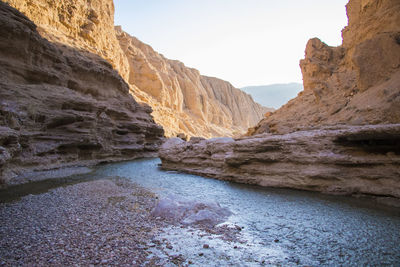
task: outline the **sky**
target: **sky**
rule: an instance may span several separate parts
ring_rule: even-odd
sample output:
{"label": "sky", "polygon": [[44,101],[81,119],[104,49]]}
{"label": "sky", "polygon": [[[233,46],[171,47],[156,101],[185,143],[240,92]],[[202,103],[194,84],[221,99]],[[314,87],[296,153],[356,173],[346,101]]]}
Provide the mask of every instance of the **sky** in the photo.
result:
{"label": "sky", "polygon": [[229,81],[236,87],[279,83],[302,82],[299,60],[304,58],[304,50],[307,42],[310,38],[317,37],[329,45],[336,46],[341,44],[341,31],[347,24],[345,5],[349,0],[167,0],[114,0],[115,10],[115,25],[121,25],[123,29],[131,35],[150,45],[158,52],[170,59],[175,59],[183,62],[186,66],[198,69],[202,75],[212,76]]}

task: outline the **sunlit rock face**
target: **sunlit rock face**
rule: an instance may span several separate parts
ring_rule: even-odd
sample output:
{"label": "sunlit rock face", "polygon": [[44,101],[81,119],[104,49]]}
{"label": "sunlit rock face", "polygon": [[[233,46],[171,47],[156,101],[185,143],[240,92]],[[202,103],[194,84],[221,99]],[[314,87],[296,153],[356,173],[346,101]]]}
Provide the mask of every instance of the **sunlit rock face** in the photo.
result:
{"label": "sunlit rock face", "polygon": [[185,142],[180,139],[171,139],[163,145],[159,153],[164,169],[184,171],[214,178],[273,187],[283,187],[337,194],[362,194],[382,198],[394,205],[400,204],[400,64],[400,2],[395,0],[369,1],[352,0],[346,5],[350,24],[343,31],[343,45],[339,47],[330,47],[316,38],[312,39],[307,43],[305,57],[300,63],[303,75],[304,91],[296,98],[275,112],[269,113],[255,128],[250,128],[246,137],[237,139],[223,138]]}
{"label": "sunlit rock face", "polygon": [[400,2],[396,0],[373,1],[369,0],[352,0],[347,4],[348,26],[342,30],[343,44],[338,47],[330,47],[316,38],[310,40],[307,44],[305,52],[305,57],[300,63],[303,76],[304,91],[296,98],[263,120],[254,128],[249,131],[249,135],[267,132],[280,133],[285,133],[315,126],[342,124],[360,125],[373,124],[400,123]]}
{"label": "sunlit rock face", "polygon": [[[38,33],[36,25],[21,13],[3,2],[0,2],[0,150],[0,184],[11,182],[19,173],[29,170],[45,169],[76,164],[92,164],[104,161],[121,160],[147,156],[154,156],[163,138],[163,128],[156,124],[150,114],[152,110],[149,106],[137,103],[129,93],[129,86],[107,61],[95,54],[66,45],[48,41]],[[18,1],[24,4],[31,3],[28,1]],[[48,1],[49,5],[58,2]]]}
{"label": "sunlit rock face", "polygon": [[67,45],[71,47],[78,48],[98,55],[105,59],[125,78],[128,72],[128,66],[126,58],[115,36],[114,29],[114,6],[112,0],[80,0],[76,1],[72,0],[51,1],[41,0],[4,0],[9,4],[21,12],[37,25],[37,29],[40,34],[51,42],[55,42]]}
{"label": "sunlit rock face", "polygon": [[201,136],[205,137],[238,135],[243,133],[250,127],[254,126],[263,116],[269,110],[254,102],[250,96],[235,88],[229,83],[218,79],[200,75],[199,71],[185,66],[181,62],[167,59],[156,52],[149,46],[130,36],[119,27],[114,28],[114,6],[112,0],[82,0],[78,1],[64,0],[59,1],[29,0],[25,1],[15,0],[5,0],[19,10],[38,25],[38,31],[46,38],[51,41],[63,44],[98,55],[107,60],[129,85],[131,93],[137,101],[149,104],[153,110],[152,114],[156,122],[163,126],[166,136],[175,136],[180,133],[190,136]]}
{"label": "sunlit rock face", "polygon": [[164,143],[159,152],[163,168],[169,170],[177,170],[214,178],[271,187],[293,188],[335,194],[365,194],[395,200],[400,204],[400,124],[388,125],[351,126],[331,127],[309,131],[300,131],[282,135],[262,134],[238,139],[226,138],[217,138],[205,140],[197,140],[186,142],[178,138],[170,139]]}
{"label": "sunlit rock face", "polygon": [[251,96],[233,87],[230,83],[216,78],[203,76],[195,69],[186,67],[183,63],[176,60],[170,60],[153,50],[150,46],[143,43],[123,31],[120,27],[116,27],[116,33],[122,49],[126,55],[129,63],[129,75],[128,82],[132,85],[134,94],[138,99],[151,105],[154,110],[153,114],[156,121],[164,127],[167,136],[175,136],[179,133],[183,133],[189,136],[201,136],[205,137],[222,136],[230,136],[242,133],[254,125],[262,118],[264,113],[270,110],[254,102]]}

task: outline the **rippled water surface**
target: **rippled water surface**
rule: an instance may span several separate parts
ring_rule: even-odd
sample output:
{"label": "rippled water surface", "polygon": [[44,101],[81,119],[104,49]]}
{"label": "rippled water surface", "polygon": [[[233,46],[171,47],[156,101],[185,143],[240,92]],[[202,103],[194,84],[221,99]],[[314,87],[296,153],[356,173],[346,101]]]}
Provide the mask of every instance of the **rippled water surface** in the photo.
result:
{"label": "rippled water surface", "polygon": [[[241,236],[246,242],[237,244],[202,234],[200,230],[192,231],[172,227],[166,234],[166,238],[170,239],[176,252],[193,261],[194,264],[211,266],[230,265],[245,266],[280,265],[284,266],[291,265],[351,265],[355,266],[366,265],[400,265],[400,213],[398,209],[392,209],[377,205],[369,200],[335,196],[328,196],[316,193],[281,189],[269,189],[226,182],[173,172],[161,171],[158,167],[160,159],[146,159],[135,161],[103,165],[97,168],[93,175],[116,175],[130,178],[135,182],[156,192],[162,197],[175,196],[189,200],[218,202],[222,207],[228,208],[233,214],[229,219],[229,223],[242,226]],[[200,246],[205,243],[210,244],[210,249],[204,249]]]}

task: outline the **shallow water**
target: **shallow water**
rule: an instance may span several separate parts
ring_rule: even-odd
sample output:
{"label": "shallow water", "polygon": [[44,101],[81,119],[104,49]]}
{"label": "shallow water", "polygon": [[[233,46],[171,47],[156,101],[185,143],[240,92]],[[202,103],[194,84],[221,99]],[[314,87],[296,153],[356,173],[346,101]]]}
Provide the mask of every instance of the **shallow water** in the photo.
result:
{"label": "shallow water", "polygon": [[[128,162],[109,164],[97,167],[92,176],[118,176],[127,177],[141,185],[154,191],[164,198],[175,196],[179,198],[201,202],[217,202],[221,207],[229,209],[233,214],[229,217],[228,224],[242,226],[241,238],[244,242],[225,241],[215,236],[207,234],[198,229],[171,227],[161,238],[169,239],[172,246],[171,252],[182,255],[196,265],[219,266],[223,265],[250,266],[277,265],[309,265],[313,266],[330,265],[395,265],[400,266],[400,211],[376,204],[370,200],[336,196],[329,196],[316,193],[281,189],[269,189],[233,183],[173,172],[161,171],[158,167],[160,159],[146,159]],[[203,248],[202,244],[208,244],[211,248]]]}

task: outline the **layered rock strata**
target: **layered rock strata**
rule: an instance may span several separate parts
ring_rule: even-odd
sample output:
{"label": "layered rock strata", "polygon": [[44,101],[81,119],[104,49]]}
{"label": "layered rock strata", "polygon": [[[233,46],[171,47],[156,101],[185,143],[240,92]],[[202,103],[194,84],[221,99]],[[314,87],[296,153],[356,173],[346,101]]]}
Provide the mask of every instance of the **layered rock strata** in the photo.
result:
{"label": "layered rock strata", "polygon": [[167,136],[174,136],[178,133],[184,133],[189,136],[201,136],[205,137],[220,136],[229,136],[240,134],[256,124],[262,118],[264,113],[273,110],[264,107],[254,102],[251,96],[234,87],[228,82],[215,78],[201,75],[198,70],[186,67],[183,63],[176,60],[170,60],[153,50],[149,45],[145,44],[123,31],[121,27],[116,27],[117,37],[129,63],[129,84],[133,85],[133,93],[137,99],[150,104],[154,110],[153,114],[156,121],[164,127]]}
{"label": "layered rock strata", "polygon": [[330,47],[316,38],[310,40],[307,44],[305,52],[305,59],[301,60],[300,64],[303,75],[304,90],[293,100],[261,121],[255,128],[249,130],[248,135],[267,132],[280,133],[287,133],[295,130],[326,125],[345,124],[358,125],[400,123],[400,2],[396,0],[383,0],[379,1],[367,0],[350,0],[346,7],[349,23],[342,32],[343,44],[338,47]]}
{"label": "layered rock strata", "polygon": [[130,36],[119,27],[114,28],[114,6],[112,0],[86,0],[78,1],[64,0],[58,1],[36,0],[4,0],[22,12],[36,24],[40,33],[50,41],[60,43],[96,54],[107,60],[120,74],[129,85],[131,93],[137,101],[149,104],[154,111],[152,114],[156,122],[164,127],[166,136],[176,136],[179,132],[189,136],[213,137],[218,136],[231,136],[244,133],[250,127],[254,127],[267,111],[271,111],[254,102],[251,96],[235,88],[229,83],[221,80],[200,75],[199,71],[185,66],[181,62],[167,59],[155,51],[149,46]]}
{"label": "layered rock strata", "polygon": [[396,0],[373,1],[369,0],[350,0],[346,7],[350,23],[343,31],[343,45],[339,47],[329,47],[318,39],[312,39],[307,43],[305,59],[299,63],[303,74],[304,90],[296,98],[278,110],[269,114],[256,127],[249,129],[247,138],[237,139],[228,138],[204,140],[195,139],[187,143],[177,139],[173,139],[164,144],[159,154],[164,169],[179,170],[215,178],[274,187],[283,187],[332,193],[373,195],[387,200],[392,199],[400,205],[400,113],[400,2]]}
{"label": "layered rock strata", "polygon": [[93,164],[101,161],[120,160],[154,155],[163,138],[163,130],[151,117],[151,107],[137,103],[129,93],[129,86],[107,61],[95,54],[65,45],[50,42],[42,37],[38,32],[35,24],[18,11],[0,1],[0,147],[0,182],[6,183],[19,173],[26,170],[50,168],[76,164]]}
{"label": "layered rock strata", "polygon": [[364,126],[349,126],[335,127],[309,131],[302,131],[281,135],[264,134],[237,139],[227,138],[202,139],[196,138],[187,143],[179,138],[169,139],[161,148],[159,154],[162,161],[162,168],[168,170],[177,170],[214,178],[238,182],[272,187],[291,188],[335,194],[359,194],[370,195],[390,199],[396,199],[400,205],[400,124]]}

